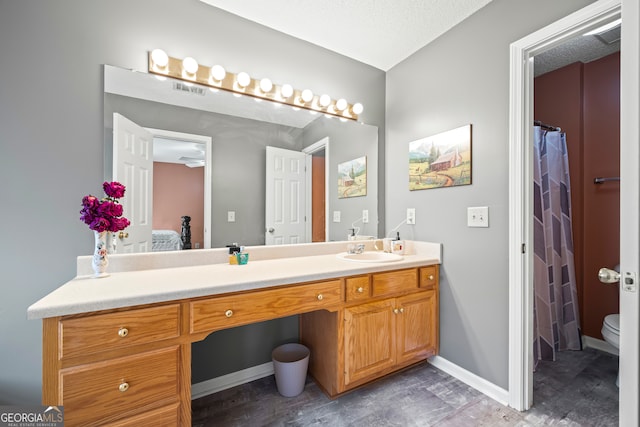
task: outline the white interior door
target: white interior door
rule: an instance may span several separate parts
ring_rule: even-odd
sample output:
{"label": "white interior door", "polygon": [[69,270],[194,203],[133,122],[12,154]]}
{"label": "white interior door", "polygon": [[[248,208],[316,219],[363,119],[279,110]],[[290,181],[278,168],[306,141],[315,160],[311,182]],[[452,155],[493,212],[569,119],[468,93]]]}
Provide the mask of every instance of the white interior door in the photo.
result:
{"label": "white interior door", "polygon": [[268,146],[266,150],[265,232],[265,245],[272,245],[306,243],[305,206],[306,201],[305,192],[305,160],[306,156],[304,153]]}
{"label": "white interior door", "polygon": [[117,238],[116,253],[134,253],[151,251],[152,226],[153,188],[153,145],[151,133],[118,113],[114,113],[113,121],[114,125],[113,134],[113,180],[122,183],[126,188],[125,195],[120,201],[123,206],[123,214],[131,223],[122,238]]}

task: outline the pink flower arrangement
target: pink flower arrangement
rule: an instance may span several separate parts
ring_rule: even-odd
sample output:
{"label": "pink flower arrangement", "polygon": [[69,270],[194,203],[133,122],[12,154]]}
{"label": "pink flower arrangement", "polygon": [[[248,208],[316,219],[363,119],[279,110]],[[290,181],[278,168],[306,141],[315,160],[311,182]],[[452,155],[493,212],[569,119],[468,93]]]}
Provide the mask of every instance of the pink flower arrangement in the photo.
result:
{"label": "pink flower arrangement", "polygon": [[82,198],[82,207],[80,219],[92,230],[98,232],[102,232],[106,231],[115,232],[123,230],[130,225],[130,221],[126,217],[121,217],[123,213],[123,207],[119,203],[117,199],[122,198],[125,192],[125,186],[115,181],[113,182],[103,182],[103,189],[107,196],[100,200],[96,196],[88,195]]}

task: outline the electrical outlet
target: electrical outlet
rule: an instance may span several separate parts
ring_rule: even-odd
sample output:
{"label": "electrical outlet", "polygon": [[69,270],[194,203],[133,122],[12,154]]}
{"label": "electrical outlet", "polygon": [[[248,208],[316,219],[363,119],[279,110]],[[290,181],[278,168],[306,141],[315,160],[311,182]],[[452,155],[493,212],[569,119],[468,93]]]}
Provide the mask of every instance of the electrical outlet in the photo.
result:
{"label": "electrical outlet", "polygon": [[228,222],[235,222],[235,211],[228,211]]}
{"label": "electrical outlet", "polygon": [[367,223],[369,222],[369,218],[368,209],[367,211],[366,209],[362,211],[362,221],[363,223]]}
{"label": "electrical outlet", "polygon": [[410,225],[414,225],[415,224],[416,216],[415,208],[407,208],[407,212],[406,223]]}
{"label": "electrical outlet", "polygon": [[467,223],[468,227],[489,227],[489,216],[488,207],[467,207]]}
{"label": "electrical outlet", "polygon": [[333,211],[333,222],[339,223],[341,220],[341,212],[339,211]]}

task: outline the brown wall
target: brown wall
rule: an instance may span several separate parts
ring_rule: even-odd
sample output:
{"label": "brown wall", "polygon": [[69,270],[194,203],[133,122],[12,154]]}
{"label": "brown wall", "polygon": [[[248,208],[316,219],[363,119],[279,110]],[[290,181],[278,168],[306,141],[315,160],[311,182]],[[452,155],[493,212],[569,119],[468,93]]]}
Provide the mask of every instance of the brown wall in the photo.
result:
{"label": "brown wall", "polygon": [[535,78],[534,118],[543,122],[561,127],[567,136],[572,193],[573,228],[577,285],[582,329],[582,334],[601,339],[602,322],[605,315],[619,312],[619,296],[617,286],[601,284],[596,277],[599,267],[614,267],[619,261],[619,183],[611,182],[597,185],[592,181],[596,177],[619,176],[619,73],[619,53],[588,63],[575,63]]}
{"label": "brown wall", "polygon": [[201,249],[204,245],[203,241],[204,191],[204,167],[191,168],[178,164],[154,162],[153,187],[153,229],[170,229],[181,233],[181,216],[187,215],[191,217],[191,236],[192,248],[196,249],[196,242]]}

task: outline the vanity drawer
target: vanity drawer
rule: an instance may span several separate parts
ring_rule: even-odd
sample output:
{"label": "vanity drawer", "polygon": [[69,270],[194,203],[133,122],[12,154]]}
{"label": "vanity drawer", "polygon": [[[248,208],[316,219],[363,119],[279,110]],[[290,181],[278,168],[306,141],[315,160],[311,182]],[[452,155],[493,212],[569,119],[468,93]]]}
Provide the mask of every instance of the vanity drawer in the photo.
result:
{"label": "vanity drawer", "polygon": [[420,279],[419,284],[420,288],[427,289],[434,289],[437,287],[439,279],[439,265],[433,265],[426,267],[420,268]]}
{"label": "vanity drawer", "polygon": [[372,275],[372,296],[376,297],[397,294],[417,290],[418,288],[418,278],[417,269],[408,269],[382,273],[377,273]]}
{"label": "vanity drawer", "polygon": [[178,402],[179,394],[178,371],[180,355],[178,346],[169,348],[67,369],[61,372],[61,384],[64,394],[65,426],[102,424],[115,419],[114,414],[123,414],[129,411],[132,416],[136,409],[144,410],[151,405],[167,405]]}
{"label": "vanity drawer", "polygon": [[351,277],[346,279],[346,283],[345,287],[346,291],[346,301],[350,302],[363,300],[369,298],[370,294],[370,280],[368,275],[366,276]]}
{"label": "vanity drawer", "polygon": [[83,355],[140,344],[148,343],[176,337],[180,335],[179,322],[180,305],[176,304],[162,306],[130,310],[86,317],[72,318],[61,321],[61,358],[66,358]]}
{"label": "vanity drawer", "polygon": [[126,419],[107,424],[106,427],[138,427],[142,426],[165,427],[175,427],[180,425],[180,403],[174,403],[174,404],[155,410],[143,413],[142,414],[130,417],[126,417]]}
{"label": "vanity drawer", "polygon": [[252,292],[248,294],[240,294],[226,297],[212,298],[191,302],[191,316],[190,329],[191,333],[207,332],[286,316],[328,308],[335,307],[342,302],[342,279],[335,280],[284,288]]}

